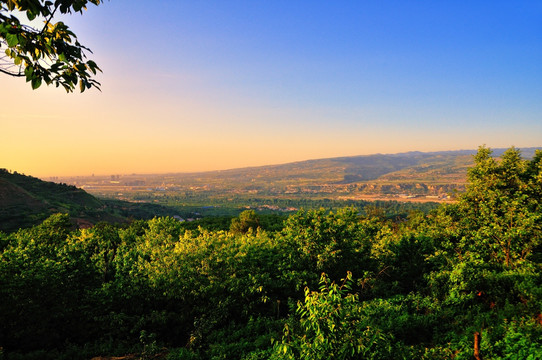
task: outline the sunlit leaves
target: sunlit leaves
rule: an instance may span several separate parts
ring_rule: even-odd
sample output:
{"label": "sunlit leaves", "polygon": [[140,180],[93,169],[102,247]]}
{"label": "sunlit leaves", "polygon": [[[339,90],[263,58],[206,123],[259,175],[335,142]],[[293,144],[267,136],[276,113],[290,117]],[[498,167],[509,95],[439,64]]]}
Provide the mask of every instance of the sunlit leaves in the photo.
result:
{"label": "sunlit leaves", "polygon": [[254,232],[258,227],[259,223],[259,219],[257,215],[254,210],[246,210],[240,213],[239,217],[233,218],[230,227],[230,231],[235,234],[246,234],[251,228]]}
{"label": "sunlit leaves", "polygon": [[334,279],[338,279],[347,271],[358,271],[371,268],[370,254],[372,242],[379,232],[387,230],[385,224],[377,219],[362,219],[355,208],[345,208],[333,213],[323,209],[306,211],[302,210],[289,217],[282,232],[284,237],[298,252],[299,259],[307,269],[317,273],[326,272]]}
{"label": "sunlit leaves", "polygon": [[486,261],[492,261],[511,266],[515,266],[528,258],[536,247],[540,246],[542,239],[542,206],[540,188],[536,186],[536,171],[531,171],[536,167],[537,157],[531,162],[522,159],[519,150],[512,148],[506,151],[502,156],[501,162],[492,158],[490,149],[481,148],[475,158],[475,166],[469,170],[469,183],[466,194],[461,197],[457,210],[460,214],[460,223],[464,230],[462,242],[463,251],[468,251],[482,255]]}
{"label": "sunlit leaves", "polygon": [[393,347],[394,342],[393,337],[377,328],[369,326],[363,322],[364,315],[363,310],[356,295],[349,292],[352,284],[352,275],[348,274],[342,285],[332,282],[323,274],[320,281],[320,291],[311,291],[306,287],[304,302],[298,302],[296,313],[299,323],[285,326],[283,340],[275,346],[276,356],[288,359],[319,360],[330,359],[392,359],[399,358]]}

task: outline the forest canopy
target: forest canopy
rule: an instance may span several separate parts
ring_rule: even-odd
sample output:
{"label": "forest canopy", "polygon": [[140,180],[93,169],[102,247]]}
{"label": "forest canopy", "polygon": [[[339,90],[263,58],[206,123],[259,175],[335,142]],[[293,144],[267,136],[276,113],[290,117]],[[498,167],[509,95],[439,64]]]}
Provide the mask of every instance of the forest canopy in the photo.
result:
{"label": "forest canopy", "polygon": [[374,214],[363,214],[351,207],[336,211],[302,210],[288,217],[280,230],[264,231],[256,214],[247,211],[231,224],[231,230],[185,230],[180,222],[170,217],[136,221],[125,227],[102,223],[87,229],[73,229],[67,215],[55,214],[39,225],[0,236],[0,357],[8,359],[79,359],[137,353],[139,358],[188,359],[533,359],[542,358],[542,151],[538,151],[531,160],[524,160],[517,149],[511,148],[499,159],[492,158],[490,149],[481,147],[468,174],[468,188],[455,204],[443,205],[429,214],[413,211],[406,220],[396,221]]}

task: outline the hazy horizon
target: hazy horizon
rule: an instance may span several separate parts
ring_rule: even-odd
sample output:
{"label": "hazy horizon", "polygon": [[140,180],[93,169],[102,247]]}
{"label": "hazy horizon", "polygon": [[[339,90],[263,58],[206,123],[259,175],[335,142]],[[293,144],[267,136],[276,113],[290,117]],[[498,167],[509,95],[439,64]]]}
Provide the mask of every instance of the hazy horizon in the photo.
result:
{"label": "hazy horizon", "polygon": [[542,131],[542,3],[528,2],[457,3],[445,2],[420,4],[395,1],[384,3],[303,1],[194,3],[159,1],[152,4],[138,0],[129,2],[110,1],[83,13],[62,18],[94,54],[88,54],[104,71],[97,78],[102,84],[102,92],[93,90],[80,94],[67,94],[61,89],[45,86],[33,92],[24,79],[0,75],[1,124],[0,167],[38,177],[197,172],[280,164],[314,159],[414,151],[428,152],[478,148],[481,144],[494,148],[541,147]]}
{"label": "hazy horizon", "polygon": [[[417,150],[411,150],[403,152],[393,153],[378,153],[328,157],[318,158],[311,158],[279,163],[262,164],[242,166],[242,167],[223,168],[203,170],[187,171],[146,172],[121,173],[117,172],[97,173],[92,172],[84,174],[47,174],[41,175],[25,173],[16,169],[6,169],[8,170],[44,179],[57,177],[59,178],[82,177],[90,177],[94,176],[99,177],[108,177],[112,175],[131,176],[135,175],[148,176],[158,175],[179,174],[185,174],[206,173],[255,168],[279,166],[310,161],[329,160],[354,157],[359,157],[379,155],[399,155],[418,152],[423,153],[456,152],[471,151],[475,152],[478,149],[463,149],[443,150],[427,151],[421,152]],[[505,150],[514,147],[521,150],[528,149],[542,149],[542,146],[516,146],[512,145],[508,147],[489,147],[492,151],[499,150]],[[484,144],[480,146],[488,147]]]}

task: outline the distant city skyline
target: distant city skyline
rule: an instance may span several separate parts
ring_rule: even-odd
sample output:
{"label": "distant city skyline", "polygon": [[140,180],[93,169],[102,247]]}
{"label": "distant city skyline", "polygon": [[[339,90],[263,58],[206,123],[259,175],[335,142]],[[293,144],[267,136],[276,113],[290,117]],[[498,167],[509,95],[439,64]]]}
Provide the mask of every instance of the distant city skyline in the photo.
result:
{"label": "distant city skyline", "polygon": [[207,171],[284,163],[311,159],[398,152],[474,149],[483,144],[493,148],[542,146],[542,3],[529,1],[509,2],[353,2],[298,1],[248,2],[238,1],[212,2],[158,1],[151,3],[135,0],[106,2],[98,7],[92,6],[82,16],[74,15],[62,18],[94,53],[89,55],[104,71],[97,78],[102,84],[102,92],[93,90],[80,94],[67,94],[61,89],[43,86],[34,92],[24,80],[0,75],[0,167],[39,177]]}

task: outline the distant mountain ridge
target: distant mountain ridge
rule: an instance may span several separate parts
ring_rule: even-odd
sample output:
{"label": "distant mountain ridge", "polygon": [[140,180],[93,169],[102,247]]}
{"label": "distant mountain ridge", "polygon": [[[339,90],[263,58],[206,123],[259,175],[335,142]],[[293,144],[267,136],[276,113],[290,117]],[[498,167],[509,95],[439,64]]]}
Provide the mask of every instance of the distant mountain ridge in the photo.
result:
{"label": "distant mountain ridge", "polygon": [[[384,154],[380,153],[365,155],[342,156],[338,157],[313,159],[297,161],[279,164],[251,166],[221,170],[215,170],[180,173],[168,173],[146,174],[150,175],[196,175],[222,173],[235,173],[243,171],[264,170],[270,168],[295,167],[305,168],[310,167],[318,167],[327,162],[350,164],[357,166],[377,166],[379,160],[394,160],[398,163],[402,161],[405,162],[398,167],[402,168],[417,164],[421,160],[441,156],[445,157],[464,156],[471,156],[477,153],[478,149],[456,150],[427,152],[413,151],[390,154]],[[528,159],[533,157],[536,150],[542,150],[542,147],[525,147],[523,148],[518,148],[521,152],[524,159]],[[492,150],[494,157],[499,157],[509,148],[497,148]],[[144,174],[132,174],[135,175],[146,175]]]}
{"label": "distant mountain ridge", "polygon": [[[169,174],[190,177],[211,175],[219,177],[244,177],[258,174],[262,177],[268,176],[272,173],[282,173],[282,178],[311,178],[310,174],[318,173],[318,170],[328,170],[333,173],[340,169],[343,173],[343,179],[335,179],[340,183],[352,183],[362,181],[378,180],[381,176],[424,164],[432,164],[436,167],[439,163],[441,167],[456,165],[461,172],[472,163],[472,155],[476,154],[478,150],[453,150],[450,151],[422,152],[416,151],[392,154],[377,154],[339,157],[319,159],[313,159],[282,164],[250,167],[194,173]],[[536,150],[542,149],[542,147],[520,148],[523,157],[527,159],[533,157]],[[494,157],[500,156],[508,149],[504,148],[492,149]]]}
{"label": "distant mountain ridge", "polygon": [[[62,178],[65,182],[77,185],[100,197],[161,204],[179,203],[192,204],[226,203],[238,199],[250,201],[288,199],[381,200],[420,201],[447,201],[453,198],[455,193],[464,190],[468,168],[474,164],[473,156],[478,150],[459,150],[455,151],[421,152],[410,152],[394,154],[380,154],[308,160],[276,165],[272,165],[203,172],[185,173],[113,175],[111,178],[103,176]],[[537,148],[520,148],[525,159],[531,158]],[[493,149],[493,155],[498,158],[506,149]]]}

